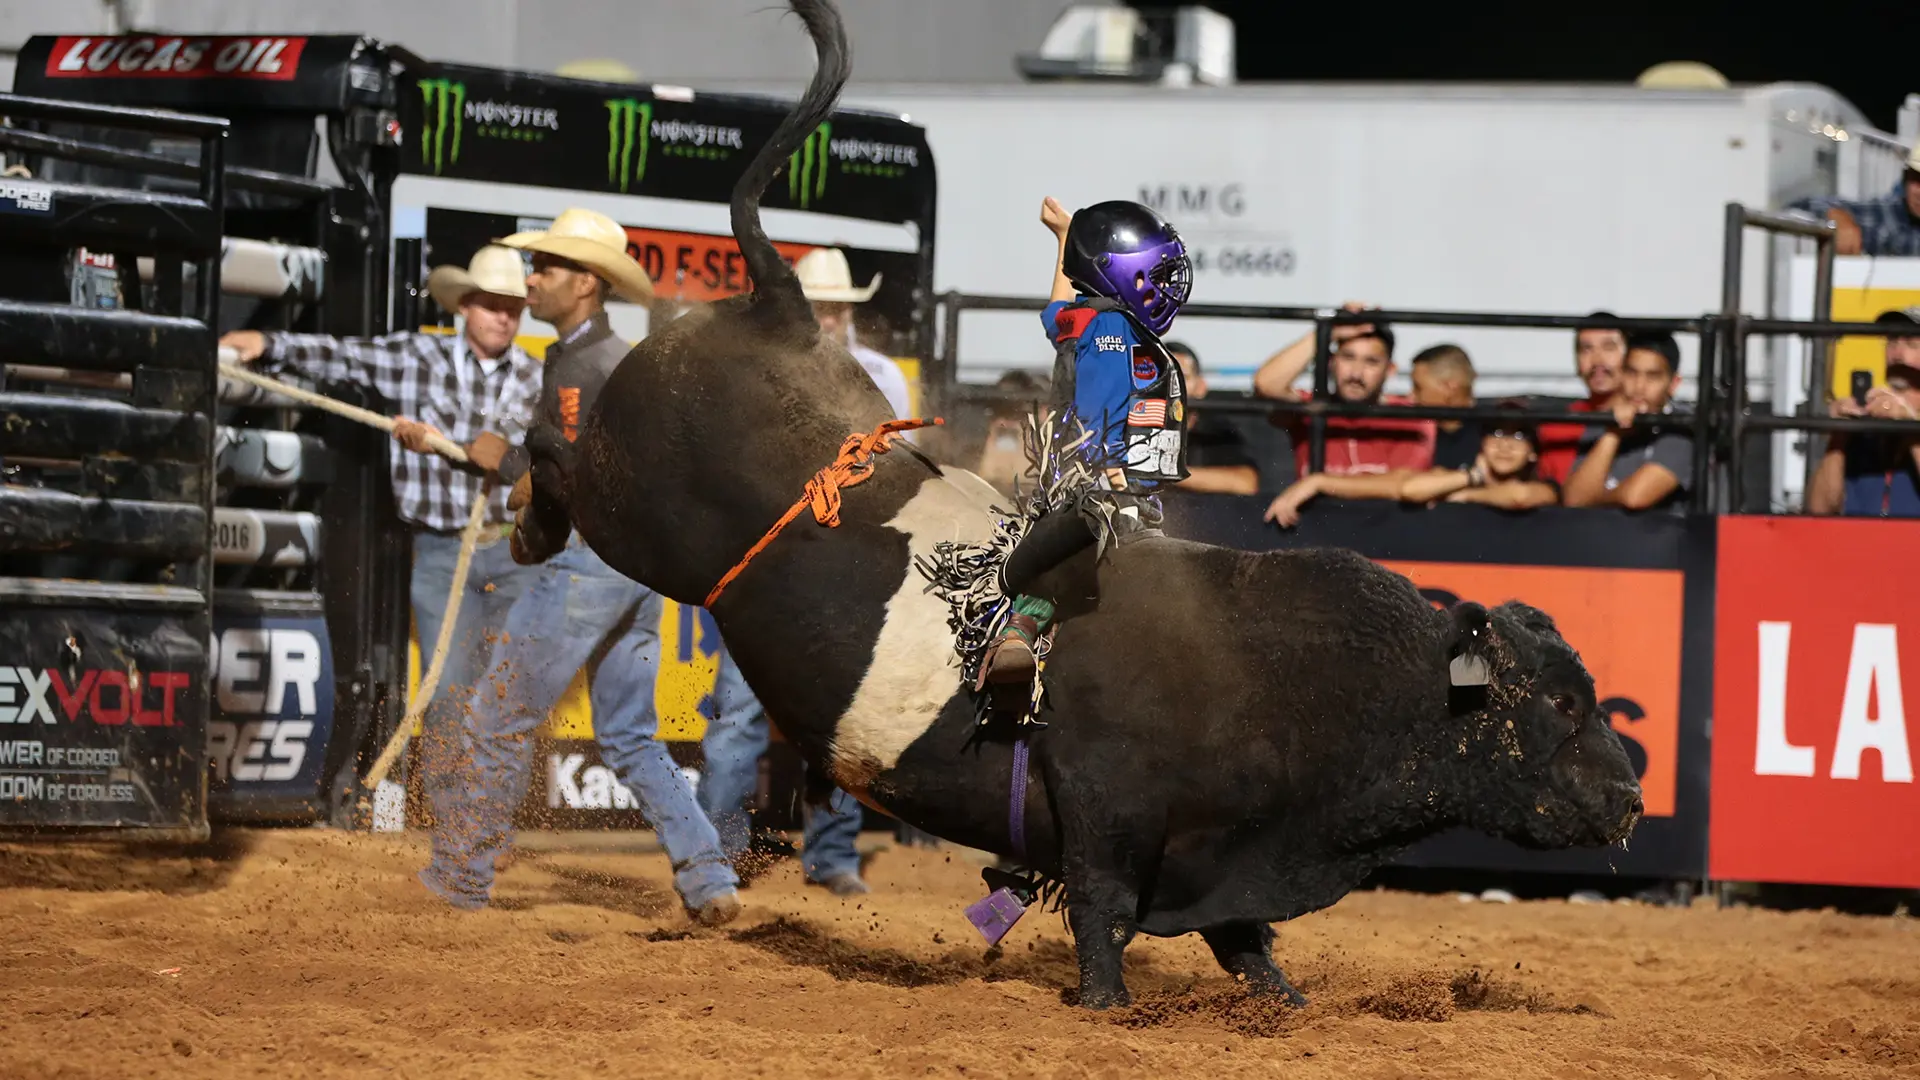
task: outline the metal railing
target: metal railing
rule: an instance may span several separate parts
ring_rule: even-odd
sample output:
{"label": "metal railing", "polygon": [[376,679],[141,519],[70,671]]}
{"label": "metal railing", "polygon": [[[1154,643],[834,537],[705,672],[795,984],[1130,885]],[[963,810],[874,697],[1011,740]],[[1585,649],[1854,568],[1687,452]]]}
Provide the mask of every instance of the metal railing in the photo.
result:
{"label": "metal railing", "polygon": [[[1536,313],[1427,311],[1376,309],[1354,312],[1334,308],[1239,304],[1195,304],[1182,307],[1182,316],[1311,322],[1314,341],[1310,398],[1306,401],[1260,398],[1217,400],[1211,397],[1191,402],[1195,411],[1243,415],[1304,416],[1307,422],[1308,472],[1324,470],[1328,418],[1493,421],[1512,420],[1515,411],[1497,404],[1452,407],[1350,402],[1332,395],[1331,349],[1334,326],[1373,323],[1400,325],[1579,330],[1597,325],[1591,316]],[[1038,312],[1047,303],[1043,299],[948,292],[936,298],[942,309],[941,369],[957,373],[960,315],[968,310]],[[1642,331],[1699,335],[1702,393],[1713,378],[1716,344],[1712,316],[1608,317],[1604,325],[1631,333]],[[1690,432],[1695,440],[1693,491],[1703,491],[1709,480],[1711,414],[1699,406],[1694,413],[1665,414],[1656,419],[1661,427]],[[1532,422],[1601,427],[1615,423],[1611,413],[1529,408],[1525,416]],[[1018,394],[1006,394],[984,387],[964,387],[956,381],[941,389],[943,396],[974,402],[1027,400]]]}
{"label": "metal railing", "polygon": [[[1689,503],[1695,512],[1742,512],[1749,434],[1791,431],[1877,435],[1910,434],[1918,430],[1913,421],[1829,417],[1832,345],[1842,336],[1907,336],[1913,330],[1896,325],[1831,321],[1835,229],[1829,223],[1755,210],[1733,201],[1726,206],[1721,310],[1696,316],[1609,316],[1603,324],[1623,330],[1695,335],[1699,340],[1698,389],[1693,411],[1646,419],[1662,428],[1690,432],[1694,449]],[[1314,341],[1310,397],[1305,401],[1262,398],[1204,399],[1191,402],[1197,413],[1306,417],[1309,471],[1323,470],[1328,418],[1386,418],[1495,422],[1513,418],[1512,408],[1484,403],[1469,408],[1348,402],[1331,394],[1332,333],[1335,326],[1378,322],[1396,325],[1578,330],[1598,325],[1590,315],[1377,309],[1357,312],[1321,307],[1239,304],[1194,304],[1181,309],[1184,316],[1311,322]],[[1745,232],[1750,229],[1816,241],[1813,318],[1802,320],[1756,317],[1743,313],[1742,274],[1746,255]],[[938,356],[946,384],[930,388],[942,403],[1025,403],[1032,395],[958,383],[961,315],[968,311],[1039,312],[1045,299],[952,292],[937,295],[942,333]],[[1809,340],[1808,401],[1795,415],[1753,411],[1748,375],[1748,337],[1799,336]],[[1529,422],[1591,426],[1613,425],[1612,413],[1540,408],[1526,410]],[[1808,453],[1805,488],[1811,489],[1820,454]]]}
{"label": "metal railing", "polygon": [[[1787,235],[1816,241],[1813,319],[1802,325],[1769,319],[1779,325],[1801,327],[1827,323],[1831,310],[1835,230],[1831,223],[1753,210],[1737,202],[1728,202],[1724,211],[1722,303],[1718,321],[1719,349],[1726,355],[1722,378],[1711,394],[1728,405],[1723,411],[1729,449],[1724,490],[1730,495],[1718,508],[1738,511],[1744,491],[1745,467],[1744,457],[1745,433],[1755,428],[1747,382],[1747,331],[1742,329],[1755,321],[1742,312],[1746,229],[1755,227],[1773,235]],[[1810,351],[1810,411],[1825,413],[1829,342],[1816,342]],[[1806,482],[1811,482],[1813,458],[1810,454]]]}

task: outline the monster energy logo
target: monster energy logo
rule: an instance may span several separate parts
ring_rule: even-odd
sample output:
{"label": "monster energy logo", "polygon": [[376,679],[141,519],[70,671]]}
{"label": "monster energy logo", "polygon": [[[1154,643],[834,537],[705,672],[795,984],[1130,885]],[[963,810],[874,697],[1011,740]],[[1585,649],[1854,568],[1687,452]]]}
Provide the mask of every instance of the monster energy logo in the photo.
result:
{"label": "monster energy logo", "polygon": [[653,103],[630,99],[609,99],[603,103],[608,110],[607,181],[624,193],[644,180],[650,156],[718,161],[727,159],[743,147],[742,129],[689,120],[654,117]]}
{"label": "monster energy logo", "polygon": [[[465,84],[442,79],[423,79],[419,84],[423,97],[423,129],[421,141],[422,164],[431,164],[433,173],[439,174],[448,160],[458,163],[466,91]],[[449,119],[451,119],[451,137],[449,146]]]}
{"label": "monster energy logo", "polygon": [[620,192],[628,192],[630,182],[636,184],[644,178],[650,142],[652,103],[628,99],[610,99],[604,102],[609,114],[608,124],[607,177],[609,184],[617,183]]}
{"label": "monster energy logo", "polygon": [[831,122],[821,122],[806,138],[801,147],[790,155],[788,166],[790,201],[803,208],[809,208],[813,201],[824,196],[827,179],[829,152],[831,141]]}
{"label": "monster energy logo", "polygon": [[833,139],[831,122],[822,122],[790,156],[788,166],[790,202],[804,209],[810,208],[813,202],[824,197],[828,173],[834,162],[838,162],[839,172],[884,179],[900,179],[919,166],[917,147],[855,138]]}
{"label": "monster energy logo", "polygon": [[556,109],[490,100],[469,101],[466,84],[442,79],[423,79],[419,83],[423,98],[422,164],[431,166],[437,176],[447,165],[459,162],[466,120],[474,121],[473,137],[530,142],[542,142],[548,133],[559,131],[558,114]]}

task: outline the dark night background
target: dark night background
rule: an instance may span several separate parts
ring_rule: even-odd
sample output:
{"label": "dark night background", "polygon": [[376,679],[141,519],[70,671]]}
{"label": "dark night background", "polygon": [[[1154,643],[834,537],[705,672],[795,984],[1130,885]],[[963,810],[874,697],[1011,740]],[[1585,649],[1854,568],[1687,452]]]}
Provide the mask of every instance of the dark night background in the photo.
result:
{"label": "dark night background", "polygon": [[[1667,60],[1695,60],[1711,65],[1735,84],[1796,81],[1826,84],[1859,107],[1876,127],[1893,132],[1899,105],[1908,92],[1920,92],[1920,9],[1909,3],[1822,2],[1813,4],[1645,3],[1560,4],[1284,3],[1273,0],[1199,0],[1236,21],[1238,79],[1245,81],[1522,81],[1630,83],[1644,69]],[[1166,8],[1178,0],[1129,0],[1135,8]]]}

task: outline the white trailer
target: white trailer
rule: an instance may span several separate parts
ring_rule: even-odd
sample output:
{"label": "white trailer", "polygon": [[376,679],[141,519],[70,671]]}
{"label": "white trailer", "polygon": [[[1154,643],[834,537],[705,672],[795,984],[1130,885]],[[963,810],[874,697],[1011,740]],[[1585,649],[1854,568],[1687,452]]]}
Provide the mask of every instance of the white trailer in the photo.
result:
{"label": "white trailer", "polygon": [[[1190,89],[1082,84],[966,86],[854,85],[847,103],[899,113],[925,128],[940,172],[934,285],[940,291],[1041,296],[1047,287],[1051,245],[1038,222],[1039,203],[1051,193],[1071,207],[1109,198],[1138,198],[1161,206],[1189,240],[1196,262],[1194,302],[1329,306],[1356,298],[1396,309],[1696,316],[1720,308],[1725,202],[1775,209],[1804,194],[1882,192],[1894,182],[1904,150],[1893,137],[1872,130],[1856,107],[1822,86],[1781,84],[1714,90],[1655,90],[1630,87],[1272,84]],[[1481,393],[1579,394],[1566,332],[1408,327],[1401,329],[1395,389],[1405,387],[1404,360],[1424,345],[1451,340],[1466,346],[1481,371]],[[1197,348],[1219,386],[1244,387],[1260,361],[1306,325],[1189,318],[1174,333]],[[960,375],[966,381],[990,380],[1005,368],[1042,368],[1051,361],[1032,314],[974,313],[961,324]],[[1755,315],[1785,309],[1784,255],[1751,236],[1743,292]],[[1753,371],[1762,395],[1772,369],[1767,350],[1755,349]],[[1687,375],[1695,369],[1697,342],[1682,339]]]}

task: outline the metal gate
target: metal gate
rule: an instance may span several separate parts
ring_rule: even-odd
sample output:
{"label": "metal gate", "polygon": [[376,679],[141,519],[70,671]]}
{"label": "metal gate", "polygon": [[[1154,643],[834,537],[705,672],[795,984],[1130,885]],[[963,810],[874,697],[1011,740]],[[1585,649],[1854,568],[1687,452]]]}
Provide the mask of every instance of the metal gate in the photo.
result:
{"label": "metal gate", "polygon": [[[356,782],[372,733],[396,720],[405,688],[408,544],[393,520],[387,475],[388,441],[382,434],[232,381],[219,380],[209,440],[211,626],[202,632],[209,713],[204,729],[209,817],[216,821],[350,822],[359,815]],[[261,54],[277,57],[273,72],[196,70],[162,80],[116,64],[69,72],[50,36],[29,39],[15,74],[15,89],[101,105],[141,103],[225,117],[224,216],[211,242],[219,265],[208,282],[208,321],[216,333],[241,328],[358,336],[379,333],[387,326],[386,190],[394,152],[392,62],[379,44],[355,35],[269,40]],[[151,193],[178,183],[194,165],[173,141],[154,132],[117,133],[75,114],[41,132],[0,128],[0,150],[53,155],[49,175]],[[156,280],[157,262],[91,246],[77,255],[71,279],[72,303],[109,310],[134,306]],[[22,373],[17,356],[6,358],[15,371],[69,389],[81,375],[46,365]],[[324,385],[321,392],[372,408],[382,404],[352,386]],[[125,393],[134,388],[123,378],[95,390]],[[144,38],[134,35],[112,41],[132,52]]]}
{"label": "metal gate", "polygon": [[[177,140],[197,151],[194,160],[152,190],[138,191],[37,179],[16,167],[0,180],[0,336],[8,366],[0,399],[0,664],[0,826],[9,830],[128,829],[155,838],[199,839],[208,833],[205,756],[212,584],[214,356],[224,198],[225,121],[152,111],[79,105],[0,94],[0,113],[17,125],[65,121]],[[119,311],[75,306],[73,289],[89,275],[85,252],[108,255],[128,303]]]}

